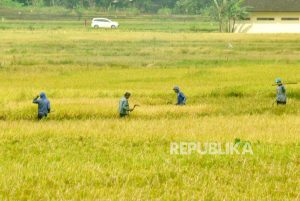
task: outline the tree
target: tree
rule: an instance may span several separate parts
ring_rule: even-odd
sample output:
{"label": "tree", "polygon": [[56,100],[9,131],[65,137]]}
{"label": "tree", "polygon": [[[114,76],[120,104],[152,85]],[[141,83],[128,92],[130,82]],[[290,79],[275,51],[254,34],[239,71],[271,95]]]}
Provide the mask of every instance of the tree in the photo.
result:
{"label": "tree", "polygon": [[14,0],[0,0],[0,8],[1,6],[10,7],[19,7],[23,6],[23,3],[12,1]]}
{"label": "tree", "polygon": [[243,6],[244,0],[230,0],[228,6],[228,31],[230,32],[234,32],[236,21],[239,20],[244,19],[248,17],[249,13],[247,12],[248,8],[247,6]]}
{"label": "tree", "polygon": [[244,0],[212,0],[214,4],[214,5],[211,10],[211,14],[219,23],[219,31],[222,32],[226,31],[229,32],[234,32],[234,30],[235,24],[237,20],[245,18],[249,15],[247,11],[248,7],[244,6],[243,5]]}
{"label": "tree", "polygon": [[31,2],[32,6],[39,7],[43,6],[44,5],[44,1],[42,0],[32,0]]}
{"label": "tree", "polygon": [[175,9],[176,9],[178,13],[191,14],[198,14],[202,13],[202,11],[210,7],[212,3],[211,0],[178,0],[176,3]]}
{"label": "tree", "polygon": [[224,31],[224,19],[226,19],[227,11],[226,13],[227,7],[227,0],[213,0],[214,6],[213,6],[211,11],[212,15],[219,23],[219,31],[222,32]]}

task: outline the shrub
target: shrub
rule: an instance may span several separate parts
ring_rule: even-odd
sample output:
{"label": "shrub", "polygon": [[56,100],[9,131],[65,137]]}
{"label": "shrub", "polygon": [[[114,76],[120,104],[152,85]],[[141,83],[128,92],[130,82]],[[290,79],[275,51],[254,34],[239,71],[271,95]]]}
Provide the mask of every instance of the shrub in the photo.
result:
{"label": "shrub", "polygon": [[125,11],[126,15],[131,16],[136,16],[140,14],[140,10],[136,8],[129,8],[125,9]]}
{"label": "shrub", "polygon": [[24,6],[22,5],[24,4],[20,3],[10,0],[0,0],[0,6],[7,7],[19,7]]}
{"label": "shrub", "polygon": [[157,13],[160,15],[163,15],[168,16],[172,14],[172,9],[166,8],[162,8],[160,9],[159,9]]}

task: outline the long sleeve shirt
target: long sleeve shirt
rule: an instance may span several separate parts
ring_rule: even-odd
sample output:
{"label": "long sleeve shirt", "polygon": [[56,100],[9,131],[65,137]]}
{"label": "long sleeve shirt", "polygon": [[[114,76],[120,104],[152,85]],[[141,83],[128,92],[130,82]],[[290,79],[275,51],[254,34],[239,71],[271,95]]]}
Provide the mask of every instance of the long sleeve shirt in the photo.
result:
{"label": "long sleeve shirt", "polygon": [[178,92],[177,97],[177,105],[185,105],[186,103],[186,97],[182,92]]}
{"label": "long sleeve shirt", "polygon": [[125,115],[127,115],[129,112],[129,105],[128,100],[124,97],[123,96],[119,102],[119,113]]}
{"label": "long sleeve shirt", "polygon": [[277,88],[277,95],[276,100],[279,102],[286,102],[287,97],[286,96],[286,89],[284,85],[279,85]]}
{"label": "long sleeve shirt", "polygon": [[50,111],[51,110],[50,107],[50,101],[48,99],[44,98],[38,99],[40,98],[35,98],[33,101],[34,104],[38,104],[38,113],[43,115],[47,115]]}

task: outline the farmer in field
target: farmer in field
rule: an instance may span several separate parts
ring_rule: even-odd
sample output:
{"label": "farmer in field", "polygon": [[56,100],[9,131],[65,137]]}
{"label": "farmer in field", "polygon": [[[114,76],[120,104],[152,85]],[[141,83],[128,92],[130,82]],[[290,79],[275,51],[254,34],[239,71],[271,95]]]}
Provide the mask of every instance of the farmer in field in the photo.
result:
{"label": "farmer in field", "polygon": [[178,86],[175,86],[173,89],[174,91],[177,95],[177,101],[176,105],[185,105],[186,103],[186,99],[185,95],[181,92]]}
{"label": "farmer in field", "polygon": [[287,96],[286,95],[286,89],[282,82],[280,78],[277,78],[275,81],[275,82],[277,86],[277,95],[276,99],[277,105],[285,105],[286,103]]}
{"label": "farmer in field", "polygon": [[130,98],[131,94],[132,93],[126,92],[122,98],[121,99],[119,103],[119,113],[121,118],[128,116],[130,112],[134,111],[135,107],[140,106],[138,105],[134,105],[134,106],[131,110],[129,106],[128,99]]}
{"label": "farmer in field", "polygon": [[45,93],[43,92],[41,93],[35,98],[34,98],[33,102],[34,104],[38,104],[38,119],[40,120],[45,117],[47,117],[51,110],[50,107],[50,102],[47,98]]}

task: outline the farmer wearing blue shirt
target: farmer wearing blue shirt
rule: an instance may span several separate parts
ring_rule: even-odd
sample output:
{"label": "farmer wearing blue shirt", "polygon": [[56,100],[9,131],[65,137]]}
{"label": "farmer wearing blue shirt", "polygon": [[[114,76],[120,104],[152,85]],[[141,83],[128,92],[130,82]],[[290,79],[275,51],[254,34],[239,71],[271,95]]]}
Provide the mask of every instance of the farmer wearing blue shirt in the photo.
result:
{"label": "farmer wearing blue shirt", "polygon": [[282,82],[280,78],[277,78],[275,81],[277,86],[277,90],[276,88],[277,93],[276,100],[278,106],[280,104],[285,105],[286,103],[287,98],[286,93],[286,89],[284,85],[283,86]]}
{"label": "farmer wearing blue shirt", "polygon": [[176,105],[185,105],[186,103],[186,99],[185,95],[181,92],[178,86],[175,86],[173,89],[174,91],[177,95],[177,101]]}
{"label": "farmer wearing blue shirt", "polygon": [[49,114],[51,110],[50,107],[50,102],[47,98],[45,93],[43,92],[41,93],[40,94],[40,95],[35,98],[34,98],[33,102],[34,104],[38,104],[38,119],[41,120],[43,118],[48,116],[48,112]]}

